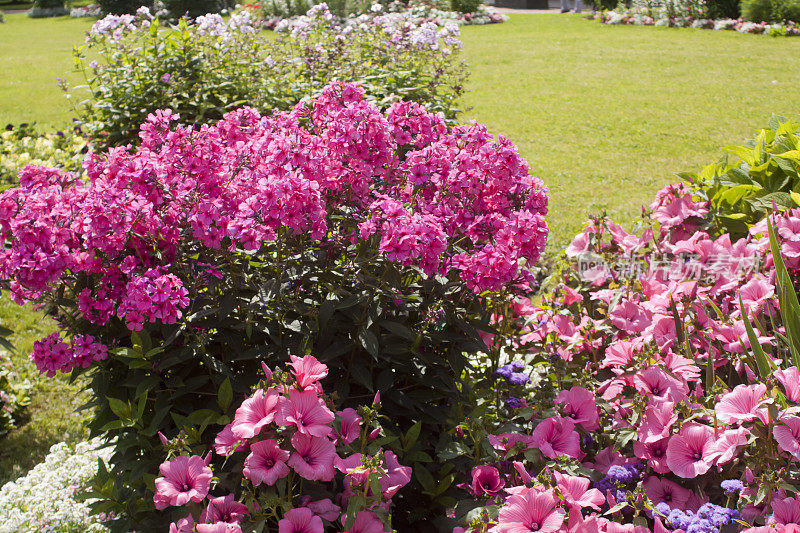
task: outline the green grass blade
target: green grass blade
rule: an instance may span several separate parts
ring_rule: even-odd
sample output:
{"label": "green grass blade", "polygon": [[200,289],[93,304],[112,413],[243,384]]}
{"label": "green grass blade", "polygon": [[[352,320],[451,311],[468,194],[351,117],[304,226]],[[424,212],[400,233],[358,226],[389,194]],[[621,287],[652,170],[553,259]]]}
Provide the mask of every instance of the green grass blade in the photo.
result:
{"label": "green grass blade", "polygon": [[740,293],[739,300],[741,313],[742,317],[750,344],[750,348],[753,353],[758,371],[762,378],[766,378],[771,375],[772,369],[772,361],[768,358],[760,344],[752,326],[746,311]]}

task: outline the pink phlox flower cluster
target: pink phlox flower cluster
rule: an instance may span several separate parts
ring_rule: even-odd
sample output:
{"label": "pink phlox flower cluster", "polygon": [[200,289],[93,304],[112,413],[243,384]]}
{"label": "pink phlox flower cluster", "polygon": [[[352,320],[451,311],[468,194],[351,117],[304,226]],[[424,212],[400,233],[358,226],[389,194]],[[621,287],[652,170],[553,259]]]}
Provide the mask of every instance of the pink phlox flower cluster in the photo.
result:
{"label": "pink phlox flower cluster", "polygon": [[77,367],[86,368],[94,362],[108,359],[108,348],[91,335],[76,335],[72,337],[70,346],[62,340],[59,333],[54,333],[46,337],[34,342],[33,351],[30,356],[40,373],[52,377],[58,372],[66,373]]}

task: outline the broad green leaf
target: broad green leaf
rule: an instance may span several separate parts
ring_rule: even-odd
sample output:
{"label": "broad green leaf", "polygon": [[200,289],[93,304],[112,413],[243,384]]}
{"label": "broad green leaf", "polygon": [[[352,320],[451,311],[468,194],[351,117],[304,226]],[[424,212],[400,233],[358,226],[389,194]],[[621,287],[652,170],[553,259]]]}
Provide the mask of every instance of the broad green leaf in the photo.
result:
{"label": "broad green leaf", "polygon": [[223,412],[227,410],[231,403],[233,396],[232,387],[231,383],[230,378],[226,378],[220,386],[217,397],[217,402]]}
{"label": "broad green leaf", "polygon": [[798,302],[797,294],[783,260],[779,242],[771,218],[767,217],[767,223],[771,250],[776,276],[780,310],[788,341],[788,346],[794,365],[800,367],[800,302]]}

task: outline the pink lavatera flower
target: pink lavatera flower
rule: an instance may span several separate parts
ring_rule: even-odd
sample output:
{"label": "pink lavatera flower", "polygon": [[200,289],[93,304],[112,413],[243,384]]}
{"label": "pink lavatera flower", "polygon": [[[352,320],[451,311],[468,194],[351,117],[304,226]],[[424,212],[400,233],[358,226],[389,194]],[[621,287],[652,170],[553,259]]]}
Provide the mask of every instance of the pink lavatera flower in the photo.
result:
{"label": "pink lavatera flower", "polygon": [[170,524],[169,533],[194,533],[196,524],[192,516],[188,514],[188,516],[180,519],[175,522]]}
{"label": "pink lavatera flower", "polygon": [[344,533],[384,533],[385,529],[380,519],[372,512],[368,510],[363,510],[358,512],[356,519],[352,526]]}
{"label": "pink lavatera flower", "polygon": [[293,369],[293,374],[298,385],[304,389],[310,386],[328,375],[328,369],[327,365],[320,363],[314,356],[308,355],[301,358],[294,356],[290,356],[291,361],[290,365]]}
{"label": "pink lavatera flower", "polygon": [[387,474],[380,479],[381,489],[384,499],[390,499],[404,486],[411,481],[412,467],[403,466],[399,464],[397,456],[391,451],[384,451],[385,467]]}
{"label": "pink lavatera flower", "polygon": [[321,518],[313,513],[312,510],[306,507],[291,509],[285,513],[283,518],[278,522],[278,533],[324,533],[325,529]]}
{"label": "pink lavatera flower", "polygon": [[689,389],[686,383],[666,373],[663,369],[653,366],[639,372],[633,378],[635,388],[639,393],[659,399],[674,402],[679,402],[687,398]]}
{"label": "pink lavatera flower", "polygon": [[556,471],[554,475],[558,489],[564,497],[567,504],[571,507],[584,508],[589,507],[599,511],[601,505],[605,502],[605,498],[599,490],[594,488],[589,488],[591,481],[586,478],[562,474]]}
{"label": "pink lavatera flower", "polygon": [[494,449],[504,453],[507,453],[519,443],[523,443],[522,449],[525,450],[533,447],[531,436],[518,433],[503,433],[498,435],[489,435],[487,439]]}
{"label": "pink lavatera flower", "polygon": [[555,400],[556,404],[564,404],[563,414],[573,420],[574,423],[579,424],[587,431],[591,432],[596,430],[600,427],[599,422],[598,408],[595,402],[594,394],[584,388],[575,386],[568,390],[564,390],[559,393]]}
{"label": "pink lavatera flower", "polygon": [[712,447],[712,451],[708,459],[713,461],[715,465],[723,465],[732,461],[738,454],[740,449],[747,444],[750,433],[748,429],[740,427],[739,428],[727,430],[719,434]]}
{"label": "pink lavatera flower", "polygon": [[774,371],[773,374],[778,381],[783,385],[787,399],[792,402],[796,402],[800,401],[800,374],[797,366],[793,366],[787,369],[779,369]]}
{"label": "pink lavatera flower", "polygon": [[328,497],[324,499],[311,502],[306,505],[313,513],[330,522],[334,521],[341,515],[341,508],[332,502]]}
{"label": "pink lavatera flower", "polygon": [[247,506],[235,500],[234,494],[229,494],[225,496],[210,498],[208,505],[202,512],[200,516],[200,521],[210,523],[220,522],[233,523],[238,523],[245,519],[249,514]]}
{"label": "pink lavatera flower", "polygon": [[677,421],[678,416],[674,409],[674,402],[654,400],[647,405],[641,422],[637,430],[639,441],[644,444],[651,444],[666,438],[670,437],[673,424]]}
{"label": "pink lavatera flower", "polygon": [[302,434],[317,437],[326,437],[333,431],[329,424],[336,418],[333,413],[318,396],[317,392],[313,390],[300,391],[296,390],[289,390],[288,399],[284,398],[275,417],[276,423],[281,426],[295,426],[298,432]]}
{"label": "pink lavatera flower", "polygon": [[667,464],[667,449],[670,438],[665,438],[658,441],[652,442],[648,444],[638,441],[633,442],[633,451],[635,456],[647,462],[648,466],[656,473],[665,474],[671,472],[670,468]]}
{"label": "pink lavatera flower", "polygon": [[796,497],[775,497],[771,501],[772,513],[767,522],[774,525],[779,525],[800,524],[800,498]]}
{"label": "pink lavatera flower", "polygon": [[472,481],[469,487],[474,496],[493,496],[499,492],[505,486],[505,482],[501,478],[499,472],[495,467],[483,465],[474,467],[471,474]]}
{"label": "pink lavatera flower", "polygon": [[170,506],[182,506],[190,501],[201,502],[208,494],[213,473],[200,456],[194,455],[190,456],[179,456],[171,461],[166,461],[159,466],[160,477],[155,480],[156,492],[154,496],[154,502],[157,509],[162,510]]}
{"label": "pink lavatera flower", "polygon": [[250,480],[255,487],[263,483],[267,485],[273,485],[277,480],[287,476],[290,470],[286,463],[289,458],[289,453],[278,446],[276,439],[268,439],[252,444],[250,455],[245,459],[243,473],[244,477]]}
{"label": "pink lavatera flower", "polygon": [[767,425],[769,416],[766,405],[774,401],[765,397],[767,388],[765,384],[747,385],[742,384],[737,386],[729,393],[725,395],[715,407],[716,418],[726,424],[741,424],[758,420]]}
{"label": "pink lavatera flower", "polygon": [[296,451],[291,456],[287,464],[297,472],[303,478],[314,481],[330,481],[334,476],[334,461],[337,457],[334,444],[326,437],[313,437],[297,432],[291,437],[291,442]]}
{"label": "pink lavatera flower", "polygon": [[217,454],[223,456],[227,456],[235,451],[238,452],[246,451],[248,447],[247,441],[239,438],[233,434],[232,423],[226,425],[221,432],[217,434],[214,443],[214,448]]}
{"label": "pink lavatera flower", "polygon": [[674,509],[684,509],[688,501],[692,494],[692,491],[685,488],[670,480],[656,476],[650,476],[644,481],[644,486],[647,496],[654,504],[665,503]]}
{"label": "pink lavatera flower", "polygon": [[638,333],[643,331],[652,323],[652,314],[634,302],[629,300],[625,300],[614,307],[609,314],[611,321],[618,329],[632,333]]}
{"label": "pink lavatera flower", "polygon": [[259,389],[250,398],[246,399],[236,411],[231,427],[231,431],[236,438],[243,439],[249,439],[254,437],[259,434],[262,429],[274,421],[278,410],[281,398],[280,394],[272,388],[266,391]]}
{"label": "pink lavatera flower", "polygon": [[513,495],[508,498],[505,505],[500,509],[498,518],[497,525],[490,529],[490,533],[525,533],[532,532],[553,533],[560,530],[566,515],[564,510],[556,507],[557,500],[551,491],[541,492],[531,490],[523,495]]}
{"label": "pink lavatera flower", "polygon": [[773,428],[773,435],[780,448],[793,456],[795,459],[800,460],[800,417],[796,416],[783,416]]}
{"label": "pink lavatera flower", "polygon": [[533,447],[538,448],[547,458],[554,459],[560,455],[565,455],[576,459],[582,457],[582,453],[580,449],[579,435],[574,428],[575,424],[569,419],[558,417],[552,417],[544,420],[538,424],[531,435],[532,439],[531,443]]}
{"label": "pink lavatera flower", "polygon": [[360,425],[362,419],[354,409],[350,408],[347,408],[336,413],[340,419],[340,422],[335,429],[337,440],[345,444],[349,444],[356,440],[359,437],[361,428]]}
{"label": "pink lavatera flower", "polygon": [[690,423],[683,426],[678,434],[672,436],[669,441],[667,449],[667,463],[674,474],[681,478],[690,479],[706,473],[711,467],[713,463],[712,454],[715,440],[713,429],[707,426],[696,423]]}

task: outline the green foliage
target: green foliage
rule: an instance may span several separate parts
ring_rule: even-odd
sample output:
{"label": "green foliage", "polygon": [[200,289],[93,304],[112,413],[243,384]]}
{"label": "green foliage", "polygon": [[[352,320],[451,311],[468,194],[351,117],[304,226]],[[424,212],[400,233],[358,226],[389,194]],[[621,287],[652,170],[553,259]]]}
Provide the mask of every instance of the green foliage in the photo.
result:
{"label": "green foliage", "polygon": [[783,117],[773,115],[767,129],[760,130],[755,139],[742,146],[730,146],[725,149],[727,153],[717,163],[707,166],[698,174],[687,173],[679,175],[695,182],[700,195],[707,197],[710,202],[713,228],[716,233],[730,233],[732,238],[744,237],[748,227],[764,218],[775,204],[780,210],[800,206],[800,125]]}
{"label": "green foliage", "polygon": [[741,5],[741,14],[744,19],[755,22],[768,21],[766,22],[796,21],[800,21],[800,0],[742,0]]}
{"label": "green foliage", "polygon": [[[30,403],[30,393],[31,385],[29,381],[22,378],[14,369],[13,364],[6,350],[0,350],[0,439],[6,436],[9,431],[17,427],[25,413],[25,410]],[[5,328],[0,327],[0,339],[7,344],[5,337],[11,332]]]}
{"label": "green foliage", "polygon": [[62,170],[78,173],[82,172],[81,164],[87,149],[87,141],[77,133],[67,132],[61,132],[44,134],[37,131],[33,125],[23,124],[15,128],[9,125],[6,130],[0,133],[0,186],[17,183],[17,174],[25,165],[32,164],[58,168]]}
{"label": "green foliage", "polygon": [[157,11],[165,10],[169,14],[169,18],[177,20],[181,17],[186,16],[192,18],[211,13],[218,13],[223,10],[232,7],[228,0],[159,0],[156,4]]}
{"label": "green foliage", "polygon": [[64,0],[33,0],[34,7],[45,9],[52,8],[64,8]]}
{"label": "green foliage", "polygon": [[259,2],[259,6],[260,16],[266,20],[273,19],[281,19],[304,15],[315,3],[313,0],[264,0]]}
{"label": "green foliage", "polygon": [[607,10],[614,10],[619,6],[620,2],[619,0],[590,0],[590,4],[594,10],[600,11]]}
{"label": "green foliage", "polygon": [[[227,112],[245,106],[255,107],[263,113],[289,109],[305,97],[317,95],[331,80],[358,82],[366,91],[368,99],[383,109],[399,100],[412,100],[425,105],[430,112],[441,112],[452,122],[457,112],[455,103],[461,92],[467,74],[456,53],[448,55],[429,48],[388,46],[389,37],[379,26],[344,34],[322,21],[315,21],[306,36],[297,38],[283,33],[272,39],[253,31],[226,30],[224,38],[208,32],[204,33],[184,19],[169,29],[157,31],[158,21],[154,20],[148,30],[142,25],[118,42],[104,35],[91,36],[88,47],[76,48],[74,58],[76,66],[86,76],[90,96],[76,109],[87,133],[100,148],[138,142],[139,127],[154,110],[168,108],[180,114],[182,123],[202,124],[218,120]],[[97,58],[98,63],[88,62],[87,53]]]}
{"label": "green foliage", "polygon": [[452,10],[457,12],[464,13],[475,13],[482,2],[481,0],[451,0]]}
{"label": "green foliage", "polygon": [[103,13],[108,14],[131,14],[135,13],[137,9],[143,6],[152,7],[153,3],[152,0],[97,0],[98,5],[100,6]]}
{"label": "green foliage", "polygon": [[711,19],[722,19],[726,18],[737,19],[741,16],[741,5],[740,0],[706,0],[706,6],[708,17]]}

